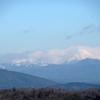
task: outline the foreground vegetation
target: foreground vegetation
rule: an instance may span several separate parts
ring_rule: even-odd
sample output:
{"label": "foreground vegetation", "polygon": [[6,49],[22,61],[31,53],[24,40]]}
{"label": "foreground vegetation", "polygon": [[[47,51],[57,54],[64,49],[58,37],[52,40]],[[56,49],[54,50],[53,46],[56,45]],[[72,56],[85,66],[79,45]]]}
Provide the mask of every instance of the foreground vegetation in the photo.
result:
{"label": "foreground vegetation", "polygon": [[36,88],[38,89],[34,88],[21,88],[19,89],[14,88],[10,89],[4,89],[0,90],[0,100],[100,100],[100,88],[98,89],[93,88],[86,90],[76,91],[72,91],[63,89],[47,88],[38,88],[40,89]]}

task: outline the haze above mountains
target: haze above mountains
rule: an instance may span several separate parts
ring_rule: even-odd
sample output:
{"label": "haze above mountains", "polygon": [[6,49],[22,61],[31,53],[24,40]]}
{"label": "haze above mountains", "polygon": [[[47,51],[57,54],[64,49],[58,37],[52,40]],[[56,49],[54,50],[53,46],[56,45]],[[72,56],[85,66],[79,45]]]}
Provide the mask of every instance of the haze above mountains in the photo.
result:
{"label": "haze above mountains", "polygon": [[100,47],[93,47],[77,46],[72,46],[67,48],[61,49],[55,49],[40,51],[32,51],[22,52],[10,53],[0,54],[0,61],[1,65],[3,63],[10,63],[18,65],[18,66],[23,65],[35,64],[36,65],[45,66],[49,64],[66,64],[79,61],[80,60],[88,58],[93,59],[100,59]]}

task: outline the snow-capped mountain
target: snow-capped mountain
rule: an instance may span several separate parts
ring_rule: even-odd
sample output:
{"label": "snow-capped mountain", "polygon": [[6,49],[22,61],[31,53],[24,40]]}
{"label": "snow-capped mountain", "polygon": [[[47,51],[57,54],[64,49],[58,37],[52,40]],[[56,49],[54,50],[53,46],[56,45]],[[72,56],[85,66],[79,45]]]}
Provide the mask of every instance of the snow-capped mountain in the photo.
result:
{"label": "snow-capped mountain", "polygon": [[10,63],[17,64],[19,66],[21,64],[25,65],[29,64],[33,64],[45,66],[48,64],[58,64],[69,63],[75,61],[84,59],[88,58],[95,59],[100,59],[100,47],[93,47],[77,46],[74,46],[70,47],[62,49],[55,49],[40,51],[26,52],[10,53],[0,54],[0,63]]}

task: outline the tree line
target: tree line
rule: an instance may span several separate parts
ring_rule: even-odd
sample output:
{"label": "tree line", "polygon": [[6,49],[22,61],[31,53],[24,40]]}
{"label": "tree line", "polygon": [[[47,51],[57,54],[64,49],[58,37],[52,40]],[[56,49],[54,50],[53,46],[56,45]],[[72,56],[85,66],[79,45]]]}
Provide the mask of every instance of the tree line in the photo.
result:
{"label": "tree line", "polygon": [[97,88],[92,88],[87,90],[73,91],[68,90],[64,89],[48,88],[18,88],[20,89],[13,87],[15,88],[9,89],[1,89],[0,92],[0,100],[100,100],[100,88],[96,89]]}

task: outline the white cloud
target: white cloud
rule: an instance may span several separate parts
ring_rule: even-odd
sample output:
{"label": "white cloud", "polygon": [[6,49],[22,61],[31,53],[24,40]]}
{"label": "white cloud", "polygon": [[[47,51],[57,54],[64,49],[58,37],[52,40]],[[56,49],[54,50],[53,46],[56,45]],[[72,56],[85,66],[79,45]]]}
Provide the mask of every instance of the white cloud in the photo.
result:
{"label": "white cloud", "polygon": [[52,64],[61,64],[75,60],[81,60],[87,58],[100,59],[100,47],[92,47],[76,46],[71,46],[73,47],[69,47],[64,49],[55,49],[40,51],[29,52],[21,53],[14,53],[4,54],[0,55],[0,61],[1,61],[0,63],[4,63],[8,62],[6,63],[22,64],[37,64],[41,65]]}

